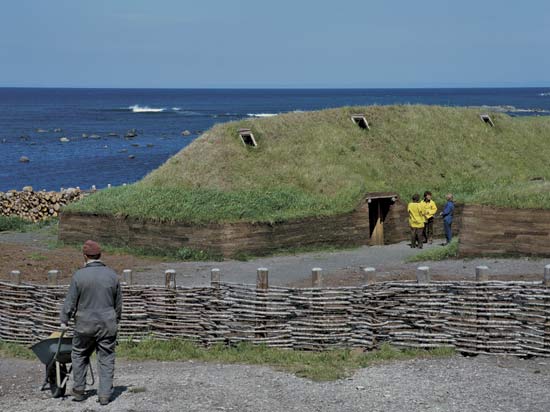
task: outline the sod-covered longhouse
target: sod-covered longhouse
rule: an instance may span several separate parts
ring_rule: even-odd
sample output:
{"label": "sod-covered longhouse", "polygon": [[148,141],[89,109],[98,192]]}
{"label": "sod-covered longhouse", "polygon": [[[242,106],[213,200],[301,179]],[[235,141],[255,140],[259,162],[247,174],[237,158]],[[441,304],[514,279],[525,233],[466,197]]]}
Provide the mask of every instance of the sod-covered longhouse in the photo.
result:
{"label": "sod-covered longhouse", "polygon": [[[461,215],[465,216],[461,246],[464,253],[485,252],[483,245],[489,243],[499,244],[488,253],[550,254],[550,183],[550,144],[550,117],[515,118],[499,113],[490,113],[491,123],[482,120],[480,109],[412,106],[391,106],[348,107],[312,112],[284,114],[269,118],[245,120],[217,125],[142,180],[132,185],[104,190],[68,207],[61,216],[60,239],[77,243],[91,236],[113,245],[153,249],[178,248],[205,249],[228,256],[242,253],[267,254],[275,249],[322,245],[357,245],[371,243],[390,243],[406,239],[408,235],[405,206],[412,194],[430,190],[441,207],[445,193],[452,192],[465,209],[458,213],[455,229],[461,229]],[[364,115],[368,128],[357,121],[357,114]],[[522,246],[529,243],[538,245],[533,250]]]}

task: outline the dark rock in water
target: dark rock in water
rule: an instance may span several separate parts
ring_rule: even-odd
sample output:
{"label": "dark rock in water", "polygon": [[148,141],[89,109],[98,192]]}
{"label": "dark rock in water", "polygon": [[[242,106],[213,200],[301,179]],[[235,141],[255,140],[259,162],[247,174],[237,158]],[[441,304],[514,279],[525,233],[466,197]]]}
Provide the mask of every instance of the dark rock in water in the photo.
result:
{"label": "dark rock in water", "polygon": [[30,140],[30,137],[27,135],[23,135],[19,137],[21,138],[19,139],[24,140]]}
{"label": "dark rock in water", "polygon": [[27,163],[31,161],[30,160],[29,158],[25,156],[21,156],[19,160],[19,162],[23,163]]}
{"label": "dark rock in water", "polygon": [[57,128],[53,129],[54,134],[55,133],[59,133],[62,132],[62,129],[60,128]]}
{"label": "dark rock in water", "polygon": [[197,130],[193,132],[194,134],[198,135],[202,134],[202,130]]}
{"label": "dark rock in water", "polygon": [[130,129],[125,135],[126,138],[132,138],[137,136],[138,134],[136,129]]}
{"label": "dark rock in water", "polygon": [[189,130],[185,130],[181,132],[182,137],[183,136],[187,136],[191,135],[191,132]]}
{"label": "dark rock in water", "polygon": [[49,131],[45,129],[40,129],[40,128],[35,131],[38,133],[46,133]]}
{"label": "dark rock in water", "polygon": [[132,143],[134,144],[131,144],[131,146],[135,147],[139,147],[140,145],[136,143]]}
{"label": "dark rock in water", "polygon": [[128,158],[130,159],[134,159],[135,157],[135,155],[129,155]]}
{"label": "dark rock in water", "polygon": [[31,142],[30,145],[34,146],[34,145],[38,144],[35,142]]}
{"label": "dark rock in water", "polygon": [[150,143],[145,146],[149,148],[155,147],[154,146],[154,144],[150,144]]}
{"label": "dark rock in water", "polygon": [[88,138],[88,134],[84,133],[82,134],[82,138]]}

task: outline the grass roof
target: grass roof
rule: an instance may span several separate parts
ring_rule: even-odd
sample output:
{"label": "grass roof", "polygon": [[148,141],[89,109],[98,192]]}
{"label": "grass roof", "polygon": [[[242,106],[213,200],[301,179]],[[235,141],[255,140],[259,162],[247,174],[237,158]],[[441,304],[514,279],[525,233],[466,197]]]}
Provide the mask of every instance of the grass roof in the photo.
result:
{"label": "grass roof", "polygon": [[[352,210],[365,192],[396,191],[407,201],[414,192],[432,191],[440,203],[447,192],[453,192],[457,201],[509,207],[550,208],[550,131],[550,117],[531,117],[515,118],[499,113],[490,113],[496,126],[492,127],[480,119],[481,109],[413,105],[389,106],[347,107],[313,112],[291,113],[260,119],[249,119],[216,125],[141,181],[129,186],[104,190],[70,206],[68,210],[101,213],[113,213],[142,218],[196,222],[229,221],[272,221],[303,217],[328,215]],[[250,128],[259,147],[244,146],[237,132],[242,128]],[[371,130],[362,129],[351,121],[351,114],[364,113]]]}

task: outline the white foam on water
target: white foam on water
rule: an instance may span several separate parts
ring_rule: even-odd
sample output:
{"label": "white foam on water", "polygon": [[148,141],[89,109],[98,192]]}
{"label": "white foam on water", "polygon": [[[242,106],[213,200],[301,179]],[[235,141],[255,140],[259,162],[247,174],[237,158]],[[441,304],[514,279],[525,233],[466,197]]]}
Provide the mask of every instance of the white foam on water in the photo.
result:
{"label": "white foam on water", "polygon": [[550,113],[550,111],[543,109],[536,108],[530,109],[517,108],[511,105],[493,106],[484,105],[480,108],[496,112],[513,113]]}
{"label": "white foam on water", "polygon": [[248,113],[247,116],[252,117],[256,117],[260,118],[269,117],[277,116],[277,114],[275,113]]}
{"label": "white foam on water", "polygon": [[133,111],[131,112],[138,113],[153,113],[164,112],[166,108],[154,108],[147,106],[132,105],[127,108]]}
{"label": "white foam on water", "polygon": [[537,94],[542,97],[550,97],[550,92],[543,92],[541,93]]}

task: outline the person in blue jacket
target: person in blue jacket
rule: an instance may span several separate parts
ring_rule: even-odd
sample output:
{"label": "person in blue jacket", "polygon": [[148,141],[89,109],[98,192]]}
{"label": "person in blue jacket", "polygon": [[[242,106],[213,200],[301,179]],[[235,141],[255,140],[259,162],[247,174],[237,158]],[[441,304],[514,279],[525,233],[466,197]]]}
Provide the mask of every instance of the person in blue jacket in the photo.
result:
{"label": "person in blue jacket", "polygon": [[448,193],[446,196],[447,201],[441,214],[443,218],[444,224],[444,228],[446,239],[446,243],[443,245],[448,245],[452,239],[452,224],[454,212],[455,207],[452,194]]}

